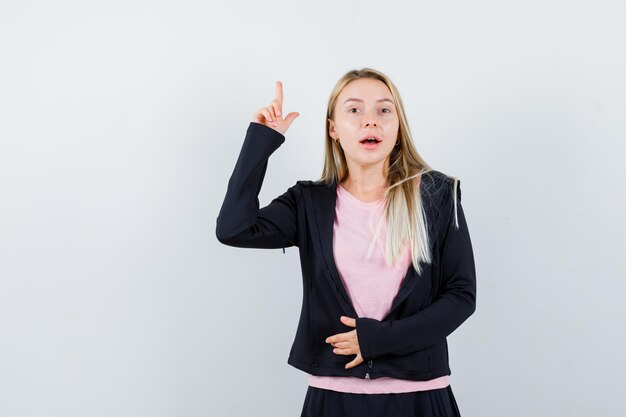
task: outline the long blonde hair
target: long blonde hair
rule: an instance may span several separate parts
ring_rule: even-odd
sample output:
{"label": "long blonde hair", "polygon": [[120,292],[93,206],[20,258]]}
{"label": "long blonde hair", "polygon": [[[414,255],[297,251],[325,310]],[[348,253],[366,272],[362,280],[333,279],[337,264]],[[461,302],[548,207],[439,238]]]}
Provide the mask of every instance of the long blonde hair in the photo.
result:
{"label": "long blonde hair", "polygon": [[[388,87],[395,101],[399,119],[398,145],[391,152],[387,169],[387,187],[385,191],[387,228],[386,245],[386,258],[388,264],[395,264],[401,256],[406,244],[410,244],[413,265],[418,273],[422,272],[420,263],[432,263],[427,220],[420,191],[421,176],[433,170],[415,149],[400,95],[392,81],[384,74],[371,68],[366,68],[350,70],[339,79],[332,90],[328,101],[325,134],[325,158],[321,180],[329,186],[336,185],[348,177],[348,167],[343,150],[329,135],[330,119],[334,121],[334,111],[337,98],[345,86],[356,79],[369,78],[381,81]],[[456,191],[458,181],[456,177],[446,176],[453,180],[455,220],[458,229]]]}

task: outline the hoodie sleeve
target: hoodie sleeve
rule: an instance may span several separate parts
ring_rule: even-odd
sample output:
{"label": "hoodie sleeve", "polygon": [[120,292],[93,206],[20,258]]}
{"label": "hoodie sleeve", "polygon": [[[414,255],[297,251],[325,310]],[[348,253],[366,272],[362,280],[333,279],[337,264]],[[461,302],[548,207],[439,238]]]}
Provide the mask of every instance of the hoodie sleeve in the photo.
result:
{"label": "hoodie sleeve", "polygon": [[272,200],[267,206],[260,208],[258,197],[267,168],[269,156],[285,142],[285,136],[279,132],[260,123],[250,122],[237,162],[228,183],[226,194],[216,221],[216,237],[223,244],[236,247],[253,248],[282,248],[296,246],[296,211],[300,194],[300,184],[296,183],[283,194]]}
{"label": "hoodie sleeve", "polygon": [[404,355],[440,343],[474,313],[476,300],[476,274],[472,247],[468,228],[461,203],[460,181],[457,181],[456,204],[452,198],[453,192],[448,192],[448,197],[444,199],[448,207],[452,207],[445,227],[442,231],[443,237],[441,252],[442,274],[442,287],[439,297],[423,310],[402,319],[382,322],[372,318],[361,317],[356,319],[356,327],[361,354],[364,360],[375,359],[384,355]]}

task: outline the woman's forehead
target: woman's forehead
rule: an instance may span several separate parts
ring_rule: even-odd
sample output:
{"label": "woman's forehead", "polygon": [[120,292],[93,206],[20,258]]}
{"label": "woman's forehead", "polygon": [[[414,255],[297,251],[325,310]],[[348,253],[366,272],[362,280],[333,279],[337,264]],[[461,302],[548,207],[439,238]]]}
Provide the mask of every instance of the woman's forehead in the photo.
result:
{"label": "woman's forehead", "polygon": [[358,79],[360,80],[355,80],[346,85],[339,95],[338,100],[341,105],[351,101],[358,102],[388,102],[395,103],[388,87],[382,82],[378,80],[368,79]]}

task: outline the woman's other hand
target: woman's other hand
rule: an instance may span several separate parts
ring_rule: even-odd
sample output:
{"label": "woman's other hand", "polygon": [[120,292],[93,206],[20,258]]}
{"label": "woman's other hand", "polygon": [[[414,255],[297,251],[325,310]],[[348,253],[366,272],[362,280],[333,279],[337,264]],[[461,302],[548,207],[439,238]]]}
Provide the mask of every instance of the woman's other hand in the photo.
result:
{"label": "woman's other hand", "polygon": [[272,100],[268,106],[261,108],[254,113],[252,121],[274,129],[284,135],[295,118],[299,116],[299,112],[291,112],[284,118],[282,117],[283,113],[282,109],[283,103],[283,89],[281,81],[276,81],[276,97]]}
{"label": "woman's other hand", "polygon": [[356,319],[343,316],[339,319],[343,324],[351,327],[355,327],[355,329],[345,333],[341,333],[330,336],[324,341],[334,346],[333,353],[343,355],[352,355],[356,354],[356,357],[350,362],[345,365],[346,369],[352,368],[358,365],[364,361],[361,355],[357,334],[356,323]]}

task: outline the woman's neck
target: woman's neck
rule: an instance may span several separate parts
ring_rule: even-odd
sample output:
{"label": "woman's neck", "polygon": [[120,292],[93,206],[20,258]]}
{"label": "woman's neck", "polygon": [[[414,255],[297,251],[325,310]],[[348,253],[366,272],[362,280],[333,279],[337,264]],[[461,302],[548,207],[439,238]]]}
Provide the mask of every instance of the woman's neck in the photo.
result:
{"label": "woman's neck", "polygon": [[369,178],[366,177],[356,178],[350,175],[345,180],[340,183],[343,187],[354,196],[363,201],[369,202],[370,201],[377,201],[383,198],[387,185],[388,187],[386,178],[381,177]]}

